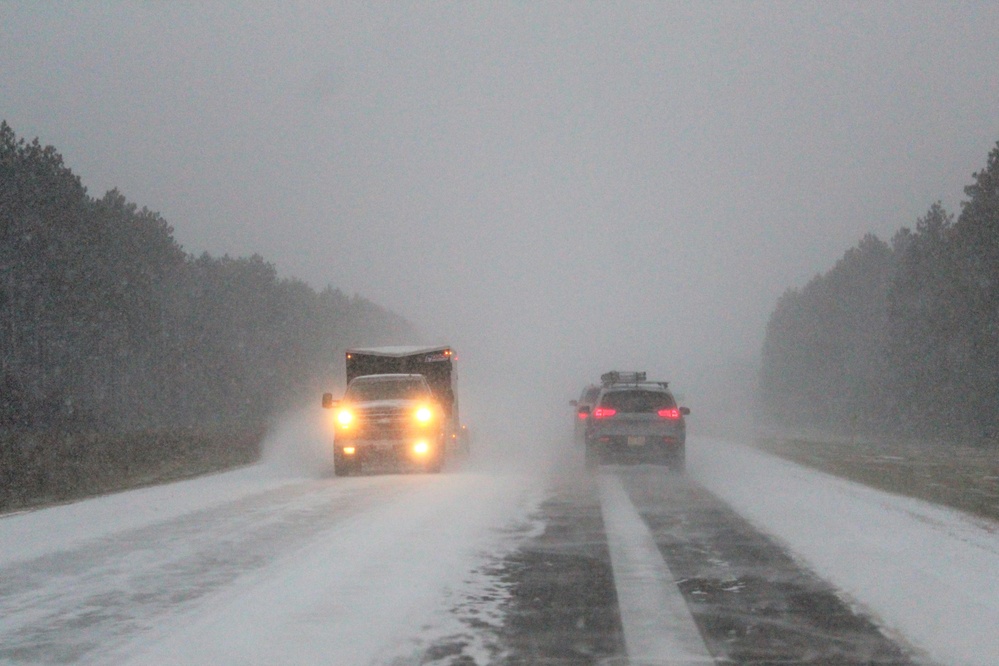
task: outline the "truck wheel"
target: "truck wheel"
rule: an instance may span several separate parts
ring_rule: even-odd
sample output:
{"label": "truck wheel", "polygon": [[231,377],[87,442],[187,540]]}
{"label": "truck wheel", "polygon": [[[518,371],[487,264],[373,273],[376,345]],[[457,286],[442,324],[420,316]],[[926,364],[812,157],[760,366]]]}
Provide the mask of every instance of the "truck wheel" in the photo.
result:
{"label": "truck wheel", "polygon": [[356,463],[347,461],[341,458],[334,461],[334,474],[339,477],[348,476],[354,473],[356,467]]}
{"label": "truck wheel", "polygon": [[438,455],[433,459],[428,462],[425,469],[429,473],[440,473],[442,469],[443,465],[444,457],[443,455]]}

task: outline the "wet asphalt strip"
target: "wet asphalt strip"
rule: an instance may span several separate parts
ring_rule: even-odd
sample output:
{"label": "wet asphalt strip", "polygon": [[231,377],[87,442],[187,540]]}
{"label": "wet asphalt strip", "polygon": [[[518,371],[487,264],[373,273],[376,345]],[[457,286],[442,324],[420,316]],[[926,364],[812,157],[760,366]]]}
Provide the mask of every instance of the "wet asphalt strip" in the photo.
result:
{"label": "wet asphalt strip", "polygon": [[922,662],[885,636],[871,619],[853,609],[837,595],[835,589],[792,558],[778,543],[759,531],[711,493],[682,476],[663,474],[654,467],[618,468],[618,472],[634,504],[650,530],[683,595],[706,644],[718,664],[752,665],[911,666]]}
{"label": "wet asphalt strip", "polygon": [[611,564],[598,495],[592,478],[587,477],[571,482],[558,484],[554,494],[542,507],[545,523],[545,531],[505,560],[503,575],[510,586],[511,597],[506,609],[506,618],[500,638],[504,656],[496,662],[506,666],[529,664],[551,666],[601,664],[627,664],[624,641]]}

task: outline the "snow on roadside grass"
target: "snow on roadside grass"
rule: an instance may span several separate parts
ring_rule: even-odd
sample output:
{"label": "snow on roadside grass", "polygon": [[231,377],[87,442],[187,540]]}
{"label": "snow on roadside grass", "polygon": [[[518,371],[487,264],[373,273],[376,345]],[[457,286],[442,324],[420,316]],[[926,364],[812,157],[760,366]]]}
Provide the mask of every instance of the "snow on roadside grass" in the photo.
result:
{"label": "snow on roadside grass", "polygon": [[779,437],[771,436],[753,441],[759,448],[796,462],[891,492],[946,505],[984,517],[999,521],[999,449],[994,446],[972,446],[949,442],[928,443],[824,438]]}
{"label": "snow on roadside grass", "polygon": [[102,538],[120,532],[168,520],[212,506],[230,502],[317,475],[319,467],[315,453],[320,429],[315,419],[309,420],[297,413],[277,423],[264,440],[265,459],[259,464],[227,472],[217,473],[157,486],[150,486],[60,505],[0,516],[0,566],[74,548],[87,541]]}
{"label": "snow on roadside grass", "polygon": [[688,439],[688,471],[691,477],[719,496],[763,530],[778,538],[820,575],[836,585],[851,600],[876,617],[887,631],[899,634],[938,662],[954,665],[994,666],[999,650],[999,534],[996,523],[918,500],[889,494],[803,467],[745,446],[711,439]]}

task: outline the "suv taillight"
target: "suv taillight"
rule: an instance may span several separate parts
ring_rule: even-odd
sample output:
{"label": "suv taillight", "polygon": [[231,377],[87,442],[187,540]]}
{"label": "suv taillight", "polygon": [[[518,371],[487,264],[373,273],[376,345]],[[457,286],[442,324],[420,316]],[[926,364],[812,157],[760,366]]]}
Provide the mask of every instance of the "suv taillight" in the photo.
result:
{"label": "suv taillight", "polygon": [[593,418],[597,419],[601,419],[608,418],[613,416],[617,413],[616,409],[607,407],[595,407],[592,412]]}
{"label": "suv taillight", "polygon": [[680,419],[681,414],[679,408],[673,407],[675,408],[666,408],[658,410],[658,416],[665,419],[672,420],[676,420]]}

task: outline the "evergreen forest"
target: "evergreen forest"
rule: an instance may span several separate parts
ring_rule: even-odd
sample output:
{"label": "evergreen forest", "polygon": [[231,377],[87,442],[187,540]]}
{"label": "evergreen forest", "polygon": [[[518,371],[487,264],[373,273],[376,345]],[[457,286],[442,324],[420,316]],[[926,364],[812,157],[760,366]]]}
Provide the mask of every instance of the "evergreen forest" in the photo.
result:
{"label": "evergreen forest", "polygon": [[994,442],[999,438],[999,142],[989,154],[985,168],[973,175],[956,219],[937,202],[910,228],[901,228],[888,243],[872,235],[867,235],[827,272],[816,276],[802,288],[788,290],[778,301],[768,322],[762,354],[761,389],[763,407],[772,423],[849,435],[886,435],[915,440],[947,440],[973,443]]}
{"label": "evergreen forest", "polygon": [[[330,286],[318,292],[300,280],[278,278],[275,267],[259,256],[240,258],[187,255],[174,239],[172,227],[158,214],[128,201],[117,189],[93,199],[53,146],[23,140],[5,121],[0,126],[0,468],[7,492],[27,475],[35,475],[35,487],[54,487],[58,480],[52,470],[75,460],[80,466],[94,446],[55,444],[54,433],[94,436],[141,432],[219,431],[246,432],[261,428],[275,413],[306,400],[314,400],[342,374],[342,351],[346,346],[413,343],[416,333],[405,319],[359,296],[349,297]],[[110,462],[104,471],[114,474],[116,463]],[[145,450],[154,445],[146,442],[133,445]]]}
{"label": "evergreen forest", "polygon": [[160,215],[130,203],[115,189],[93,199],[53,147],[18,139],[5,121],[0,127],[0,427],[75,427],[105,429],[258,421],[331,383],[342,360],[337,351],[347,346],[412,340],[413,330],[405,320],[361,297],[349,297],[330,286],[318,293],[299,279],[278,279],[275,268],[259,256],[238,258],[187,255],[172,237],[173,230]]}

